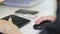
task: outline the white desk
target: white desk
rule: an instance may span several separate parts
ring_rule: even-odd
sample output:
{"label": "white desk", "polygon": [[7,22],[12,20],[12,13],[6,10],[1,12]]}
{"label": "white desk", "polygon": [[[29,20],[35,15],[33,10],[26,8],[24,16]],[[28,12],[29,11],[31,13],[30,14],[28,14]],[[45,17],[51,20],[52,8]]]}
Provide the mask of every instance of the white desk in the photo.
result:
{"label": "white desk", "polygon": [[[21,8],[14,7],[2,6],[0,6],[0,18],[6,17],[7,16],[11,14],[14,14],[16,10],[20,9]],[[34,30],[33,27],[34,23],[34,19],[31,19],[31,22],[25,26],[23,28],[19,29],[23,34],[37,34],[41,31],[39,30]],[[20,13],[20,15],[21,15],[21,14]]]}

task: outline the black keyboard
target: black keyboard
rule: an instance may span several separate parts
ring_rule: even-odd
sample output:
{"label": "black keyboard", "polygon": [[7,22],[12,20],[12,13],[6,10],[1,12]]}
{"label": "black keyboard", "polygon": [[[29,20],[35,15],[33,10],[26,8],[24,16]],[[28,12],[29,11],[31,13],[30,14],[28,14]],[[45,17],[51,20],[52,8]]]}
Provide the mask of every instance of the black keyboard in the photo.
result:
{"label": "black keyboard", "polygon": [[3,19],[8,21],[9,18],[12,18],[13,25],[14,24],[16,25],[20,28],[29,23],[30,21],[30,20],[20,17],[14,15],[10,15],[8,16],[1,19]]}

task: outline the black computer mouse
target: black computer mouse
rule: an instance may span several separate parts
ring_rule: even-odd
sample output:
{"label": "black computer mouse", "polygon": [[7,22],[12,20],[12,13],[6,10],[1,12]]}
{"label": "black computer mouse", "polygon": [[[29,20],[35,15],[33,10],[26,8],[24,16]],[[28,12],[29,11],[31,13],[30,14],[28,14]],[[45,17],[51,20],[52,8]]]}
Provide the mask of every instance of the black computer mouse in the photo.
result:
{"label": "black computer mouse", "polygon": [[52,22],[47,20],[45,21],[41,22],[43,23],[33,25],[33,27],[35,30],[39,30],[44,29],[47,24],[51,23]]}

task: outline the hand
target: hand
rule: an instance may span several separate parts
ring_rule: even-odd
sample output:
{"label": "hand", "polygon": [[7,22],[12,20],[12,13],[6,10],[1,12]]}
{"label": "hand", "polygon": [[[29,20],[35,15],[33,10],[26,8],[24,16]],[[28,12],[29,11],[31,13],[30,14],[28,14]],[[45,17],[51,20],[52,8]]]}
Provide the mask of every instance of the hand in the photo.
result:
{"label": "hand", "polygon": [[0,3],[4,1],[5,0],[0,0]]}
{"label": "hand", "polygon": [[0,23],[0,32],[4,33],[5,34],[21,34],[21,33],[16,25],[13,24],[11,18],[7,21],[6,20],[2,20],[1,18]]}
{"label": "hand", "polygon": [[43,21],[48,20],[52,22],[54,22],[56,19],[56,17],[52,16],[43,16],[39,18],[38,18],[35,23],[38,24],[39,24]]}

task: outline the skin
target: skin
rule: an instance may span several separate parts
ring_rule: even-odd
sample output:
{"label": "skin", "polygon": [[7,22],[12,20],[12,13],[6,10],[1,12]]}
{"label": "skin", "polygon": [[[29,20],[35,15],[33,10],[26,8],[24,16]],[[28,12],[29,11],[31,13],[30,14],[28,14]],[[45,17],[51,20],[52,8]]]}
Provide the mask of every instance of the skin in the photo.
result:
{"label": "skin", "polygon": [[0,3],[4,1],[5,0],[0,0]]}
{"label": "skin", "polygon": [[54,22],[56,19],[56,17],[50,15],[48,16],[43,16],[39,18],[34,22],[37,24],[39,24],[43,21],[48,20],[52,22]]}
{"label": "skin", "polygon": [[0,32],[4,33],[5,34],[22,34],[19,30],[19,28],[17,26],[13,24],[11,19],[11,17],[8,21],[0,19]]}

